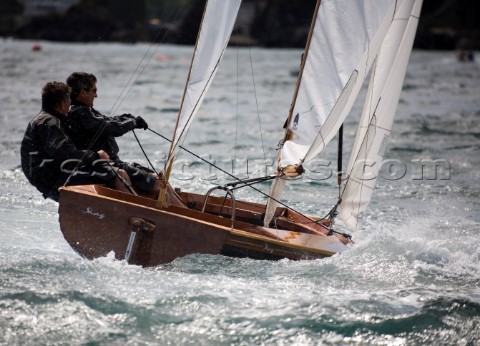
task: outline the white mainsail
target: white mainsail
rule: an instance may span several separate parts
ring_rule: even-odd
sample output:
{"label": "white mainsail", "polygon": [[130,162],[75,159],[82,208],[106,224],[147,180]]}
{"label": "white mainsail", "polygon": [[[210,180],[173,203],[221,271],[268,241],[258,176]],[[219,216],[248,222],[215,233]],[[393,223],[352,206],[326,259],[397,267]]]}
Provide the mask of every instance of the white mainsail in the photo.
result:
{"label": "white mainsail", "polygon": [[[288,166],[302,164],[317,156],[334,136],[350,111],[394,17],[396,0],[323,0],[319,1],[318,13],[314,19],[311,31],[311,36],[306,48],[303,66],[290,112],[285,141],[280,152],[278,165],[280,170]],[[278,200],[285,184],[278,178],[272,183],[264,224],[269,224],[277,204],[274,200]]]}
{"label": "white mainsail", "polygon": [[[212,82],[217,71],[227,46],[235,23],[241,0],[208,0],[204,12],[198,35],[192,60],[176,125],[165,168],[165,182],[168,182],[174,159],[176,154],[186,135],[191,124],[195,117],[208,89]],[[162,189],[157,205],[163,208],[165,201],[165,189]]]}
{"label": "white mainsail", "polygon": [[394,20],[385,38],[372,73],[367,96],[347,171],[346,183],[343,191],[339,208],[341,217],[348,226],[355,229],[361,227],[361,216],[369,204],[378,173],[380,169],[386,144],[389,136],[400,95],[407,66],[414,39],[423,0],[405,0],[398,5]]}

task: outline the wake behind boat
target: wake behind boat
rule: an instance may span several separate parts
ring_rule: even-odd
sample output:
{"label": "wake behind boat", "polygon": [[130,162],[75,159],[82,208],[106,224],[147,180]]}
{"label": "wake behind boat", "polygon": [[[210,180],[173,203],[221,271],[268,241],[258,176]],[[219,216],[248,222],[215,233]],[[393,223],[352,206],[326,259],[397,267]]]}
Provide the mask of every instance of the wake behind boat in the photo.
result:
{"label": "wake behind boat", "polygon": [[[65,238],[78,253],[89,259],[104,256],[113,251],[117,259],[144,266],[156,266],[189,254],[200,253],[264,259],[309,259],[326,257],[346,250],[352,243],[348,235],[334,230],[334,222],[338,212],[348,227],[360,228],[362,214],[367,208],[382,160],[399,98],[422,4],[422,0],[319,0],[315,10],[281,147],[279,151],[279,162],[267,205],[236,200],[231,185],[216,187],[202,195],[178,191],[178,204],[168,204],[165,187],[157,200],[132,195],[97,185],[63,187],[60,191],[60,225]],[[319,155],[331,139],[339,133],[369,71],[371,75],[366,100],[348,167],[342,180],[341,153],[339,149],[339,199],[325,219],[314,220],[280,203],[283,188],[290,178],[303,174],[303,165]],[[206,5],[163,177],[167,185],[178,151],[217,71],[231,35],[241,0],[209,0]],[[225,193],[225,198],[210,196],[217,188]],[[250,187],[255,181],[238,180],[238,184]]]}

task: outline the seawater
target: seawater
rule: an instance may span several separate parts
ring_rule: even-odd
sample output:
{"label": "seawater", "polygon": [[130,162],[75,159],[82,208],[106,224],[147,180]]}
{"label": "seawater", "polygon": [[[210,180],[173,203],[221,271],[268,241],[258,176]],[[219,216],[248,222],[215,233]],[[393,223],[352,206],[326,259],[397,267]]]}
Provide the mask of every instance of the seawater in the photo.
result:
{"label": "seawater", "polygon": [[[129,113],[143,116],[154,130],[171,138],[193,47],[108,44],[75,44],[40,42],[42,50],[34,53],[31,41],[1,40],[0,45],[0,105],[0,345],[371,345],[478,345],[480,338],[480,152],[480,69],[478,63],[457,63],[452,52],[413,51],[386,156],[390,164],[384,166],[362,230],[352,233],[356,244],[348,251],[324,260],[271,262],[192,254],[161,267],[145,269],[114,260],[112,255],[92,261],[84,260],[67,245],[58,225],[57,203],[43,199],[24,177],[20,169],[19,146],[27,124],[40,109],[40,89],[48,80],[64,81],[72,71],[88,71],[98,76],[98,97],[94,106],[107,115]],[[228,50],[216,79],[183,146],[239,177],[254,177],[271,171],[294,89],[301,54],[300,50],[234,49]],[[324,215],[337,200],[334,142],[301,179],[290,184],[284,196],[284,202],[303,213]],[[189,153],[179,154],[171,184],[184,190],[203,193],[213,185],[231,182],[230,178]],[[169,143],[152,132],[140,130],[136,134],[156,168],[162,168]],[[147,163],[132,133],[118,139],[123,160]],[[352,143],[361,107],[359,101],[345,125],[345,147]],[[264,203],[265,197],[250,189],[236,191],[237,197]],[[347,231],[339,220],[337,228]],[[259,188],[268,192],[268,183]]]}

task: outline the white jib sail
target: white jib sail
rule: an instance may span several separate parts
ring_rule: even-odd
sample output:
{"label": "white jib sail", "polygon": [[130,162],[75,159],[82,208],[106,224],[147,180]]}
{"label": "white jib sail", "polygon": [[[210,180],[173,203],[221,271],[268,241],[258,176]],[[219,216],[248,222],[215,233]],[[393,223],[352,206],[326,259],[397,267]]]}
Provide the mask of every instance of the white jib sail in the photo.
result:
{"label": "white jib sail", "polygon": [[[316,20],[309,49],[306,53],[306,59],[304,68],[288,129],[293,135],[286,141],[281,152],[280,167],[284,167],[302,162],[306,162],[318,155],[328,142],[333,138],[349,112],[387,32],[394,14],[396,0],[322,0]],[[336,104],[340,97],[341,102]]]}
{"label": "white jib sail", "polygon": [[169,164],[182,142],[198,110],[209,87],[213,80],[228,44],[236,19],[241,2],[241,0],[208,0],[197,40],[196,48],[192,60],[191,68],[186,85],[183,100],[177,120],[177,123],[169,155]]}
{"label": "white jib sail", "polygon": [[347,170],[346,184],[342,193],[342,200],[340,206],[340,215],[349,228],[358,229],[361,225],[361,216],[368,206],[381,165],[402,88],[404,78],[416,31],[421,8],[423,0],[405,0],[398,5],[394,20],[386,36],[372,72],[369,88],[353,149]]}

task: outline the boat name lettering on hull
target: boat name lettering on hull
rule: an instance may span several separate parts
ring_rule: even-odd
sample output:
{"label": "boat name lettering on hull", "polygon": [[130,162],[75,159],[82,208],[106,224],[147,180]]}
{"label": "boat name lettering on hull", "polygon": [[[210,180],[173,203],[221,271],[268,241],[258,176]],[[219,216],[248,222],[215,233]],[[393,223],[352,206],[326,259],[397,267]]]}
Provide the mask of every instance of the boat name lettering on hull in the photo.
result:
{"label": "boat name lettering on hull", "polygon": [[84,214],[89,214],[94,216],[101,220],[105,218],[105,214],[97,213],[93,211],[91,207],[87,207],[87,208],[84,212]]}

